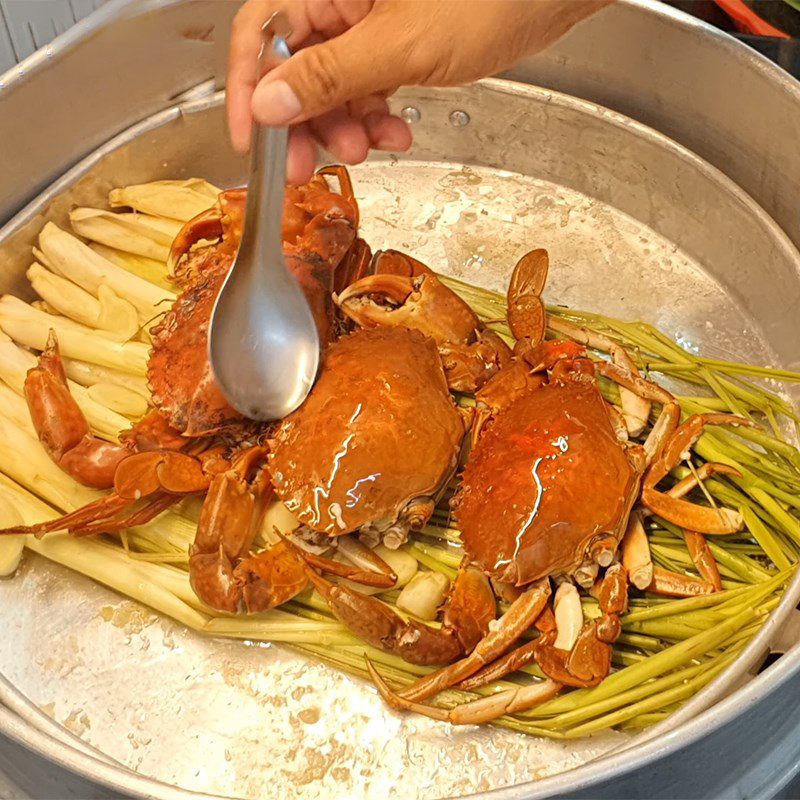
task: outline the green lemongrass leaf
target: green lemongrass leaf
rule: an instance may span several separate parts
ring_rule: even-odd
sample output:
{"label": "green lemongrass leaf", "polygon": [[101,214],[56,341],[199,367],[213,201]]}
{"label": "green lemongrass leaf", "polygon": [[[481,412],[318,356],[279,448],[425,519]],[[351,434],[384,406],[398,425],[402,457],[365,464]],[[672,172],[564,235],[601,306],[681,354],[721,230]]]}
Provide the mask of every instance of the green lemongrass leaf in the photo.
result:
{"label": "green lemongrass leaf", "polygon": [[684,683],[658,693],[611,713],[570,729],[567,734],[568,738],[578,738],[592,734],[619,724],[642,713],[658,709],[666,705],[686,700],[715,678],[732,663],[738,652],[734,652],[728,655],[720,657],[716,662]]}
{"label": "green lemongrass leaf", "polygon": [[770,530],[748,506],[740,506],[739,511],[743,516],[747,528],[773,563],[781,570],[789,568],[790,562],[776,538]]}

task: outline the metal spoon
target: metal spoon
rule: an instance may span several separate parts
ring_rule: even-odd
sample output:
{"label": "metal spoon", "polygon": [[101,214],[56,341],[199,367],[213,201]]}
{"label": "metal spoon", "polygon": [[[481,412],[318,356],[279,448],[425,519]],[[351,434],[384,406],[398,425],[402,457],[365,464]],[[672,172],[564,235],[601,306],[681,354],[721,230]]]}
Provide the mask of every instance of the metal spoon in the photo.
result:
{"label": "metal spoon", "polygon": [[[209,334],[209,358],[214,377],[228,402],[239,412],[251,419],[268,420],[283,418],[301,404],[311,389],[317,373],[320,355],[319,336],[309,305],[297,282],[287,269],[282,250],[282,220],[288,132],[286,128],[264,128],[254,123],[251,146],[249,179],[242,239],[236,258],[218,296],[211,315]],[[285,16],[276,13],[263,27],[263,41],[259,63],[263,72],[291,55],[285,40],[290,33]]]}

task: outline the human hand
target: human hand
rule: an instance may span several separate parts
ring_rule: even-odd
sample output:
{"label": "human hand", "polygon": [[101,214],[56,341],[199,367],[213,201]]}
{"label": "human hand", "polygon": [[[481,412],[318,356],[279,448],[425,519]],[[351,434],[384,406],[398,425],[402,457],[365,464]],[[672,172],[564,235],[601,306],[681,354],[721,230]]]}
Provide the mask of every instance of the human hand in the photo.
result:
{"label": "human hand", "polygon": [[[253,118],[262,125],[291,125],[286,179],[292,184],[308,181],[315,167],[317,142],[344,164],[363,162],[370,148],[393,151],[408,150],[412,138],[408,123],[390,113],[386,98],[403,85],[454,86],[494,74],[554,42],[576,23],[613,0],[248,0],[235,18],[231,40],[227,86],[227,110],[232,143],[238,152],[247,152]],[[261,44],[261,26],[277,11],[284,11],[293,30],[289,43],[295,55],[259,80],[258,55]]]}

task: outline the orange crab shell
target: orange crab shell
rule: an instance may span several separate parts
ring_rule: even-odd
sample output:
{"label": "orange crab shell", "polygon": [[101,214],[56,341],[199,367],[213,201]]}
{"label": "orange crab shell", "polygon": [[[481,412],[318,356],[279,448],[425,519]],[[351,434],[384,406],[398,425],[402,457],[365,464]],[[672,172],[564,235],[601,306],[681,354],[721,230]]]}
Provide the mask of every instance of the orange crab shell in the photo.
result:
{"label": "orange crab shell", "polygon": [[616,438],[607,406],[592,375],[568,372],[562,378],[527,392],[501,411],[476,443],[464,471],[461,489],[455,503],[455,512],[467,554],[497,580],[522,586],[549,574],[571,571],[582,563],[592,541],[606,534],[620,540],[641,476],[622,443]]}
{"label": "orange crab shell", "polygon": [[214,303],[229,266],[231,257],[223,258],[212,252],[207,256],[215,262],[180,295],[162,321],[152,329],[153,347],[148,363],[147,377],[155,405],[173,428],[190,437],[207,435],[242,422],[244,418],[229,405],[215,382],[207,355],[209,322]]}
{"label": "orange crab shell", "polygon": [[378,521],[394,522],[412,499],[433,497],[455,470],[465,429],[462,416],[450,396],[435,343],[417,331],[383,328],[357,331],[335,342],[324,354],[320,377],[303,406],[284,420],[275,437],[269,459],[269,469],[276,493],[303,524],[329,535],[343,534]]}

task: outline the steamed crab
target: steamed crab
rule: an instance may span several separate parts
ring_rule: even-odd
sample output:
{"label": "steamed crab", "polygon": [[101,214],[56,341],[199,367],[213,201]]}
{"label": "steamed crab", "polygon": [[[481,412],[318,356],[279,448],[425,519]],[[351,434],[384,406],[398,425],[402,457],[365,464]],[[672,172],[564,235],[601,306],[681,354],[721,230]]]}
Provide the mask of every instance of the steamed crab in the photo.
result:
{"label": "steamed crab", "polygon": [[[214,608],[235,612],[243,601],[250,611],[278,605],[296,582],[307,583],[294,557],[282,558],[284,544],[248,558],[271,488],[264,466],[267,452],[261,443],[267,429],[243,418],[227,404],[213,379],[207,357],[207,329],[211,308],[240,242],[245,194],[244,189],[222,192],[215,207],[188,222],[178,234],[170,253],[170,269],[183,290],[161,323],[153,329],[153,348],[147,368],[155,409],[113,445],[92,436],[84,416],[69,391],[54,334],[25,381],[25,394],[37,434],[53,460],[79,482],[97,488],[114,488],[109,495],[81,509],[45,523],[21,529],[38,535],[64,528],[75,536],[109,532],[148,522],[188,493],[206,493],[195,542],[190,555],[190,578],[199,598]],[[348,175],[342,167],[321,169],[308,185],[287,189],[283,222],[284,248],[288,264],[309,298],[323,342],[331,339],[334,324],[333,289],[360,275],[367,262],[364,243],[356,239],[358,213]],[[391,585],[388,568],[381,562],[382,574],[360,575],[361,571],[334,564],[330,569],[375,585]],[[324,176],[336,175],[342,194],[331,191]]]}
{"label": "steamed crab", "polygon": [[[687,481],[665,494],[656,487],[692,446],[706,424],[749,425],[749,421],[730,414],[697,415],[680,424],[680,408],[672,394],[640,376],[625,352],[610,340],[555,319],[549,324],[571,340],[542,342],[545,318],[539,297],[548,266],[546,251],[534,251],[517,264],[509,292],[509,325],[516,339],[515,358],[477,392],[478,411],[472,435],[473,445],[454,504],[469,567],[490,576],[513,602],[495,627],[465,658],[437,671],[399,693],[393,692],[370,664],[370,671],[384,698],[395,707],[454,722],[478,722],[531,707],[553,696],[564,686],[593,686],[611,670],[611,645],[620,633],[619,615],[627,608],[628,574],[618,559],[618,547],[638,520],[632,509],[639,503],[669,521],[700,534],[730,533],[742,529],[742,518],[736,511],[699,506],[681,499],[700,479]],[[547,676],[545,681],[499,693],[447,711],[422,705],[424,700],[455,684],[469,690],[507,674],[534,659]],[[660,570],[639,587],[680,597],[714,591],[711,584]],[[622,414],[604,400],[595,376],[608,377],[625,391]],[[599,601],[601,617],[585,623],[575,584],[589,588]],[[658,421],[642,445],[628,440],[631,430],[640,434],[653,402],[662,405]],[[613,362],[589,360],[585,344],[610,352]],[[521,636],[535,623],[543,634],[512,650]],[[553,616],[548,611],[551,577],[558,585]]]}
{"label": "steamed crab", "polygon": [[[397,534],[423,525],[456,465],[468,418],[451,399],[436,339],[423,332],[395,329],[361,330],[332,343],[323,356],[321,376],[306,404],[281,424],[270,441],[268,473],[266,431],[239,417],[225,402],[212,379],[205,352],[209,311],[238,245],[244,199],[242,191],[224,192],[216,207],[189,222],[175,240],[170,261],[173,274],[186,288],[155,332],[149,374],[158,411],[151,416],[170,437],[170,450],[155,441],[151,450],[126,444],[113,449],[120,460],[99,485],[114,484],[115,491],[95,504],[29,530],[38,533],[66,528],[76,535],[113,531],[149,520],[186,493],[207,493],[189,563],[193,589],[204,602],[221,611],[263,610],[291,599],[311,578],[309,566],[368,585],[389,587],[396,579],[389,567],[368,548],[353,542],[370,569],[363,570],[304,551],[299,559],[294,545],[284,540],[251,557],[250,550],[273,490],[270,479],[298,516],[324,536],[367,528]],[[310,300],[324,342],[334,338],[333,294],[372,268],[382,275],[398,271],[397,259],[389,252],[371,260],[368,247],[354,236],[357,214],[345,172],[338,173],[346,198],[332,193],[320,174],[306,187],[286,192],[291,201],[283,211],[286,258]],[[380,636],[381,645],[419,663],[445,663],[470,650],[495,616],[495,599],[483,573],[464,570],[447,604],[454,622],[438,631],[396,619]],[[59,373],[57,352],[51,353],[28,378],[30,408],[42,399],[36,383],[58,384],[59,404],[55,415],[36,417],[42,442],[63,430],[63,419],[81,415]],[[464,302],[449,303],[454,326],[478,322]],[[381,626],[381,613],[364,598],[372,633]],[[60,465],[71,468],[60,449],[48,448]],[[194,243],[220,236],[218,243],[191,249]],[[82,418],[81,435],[94,443]],[[338,609],[335,592],[325,594]],[[358,380],[360,395],[348,390]]]}

